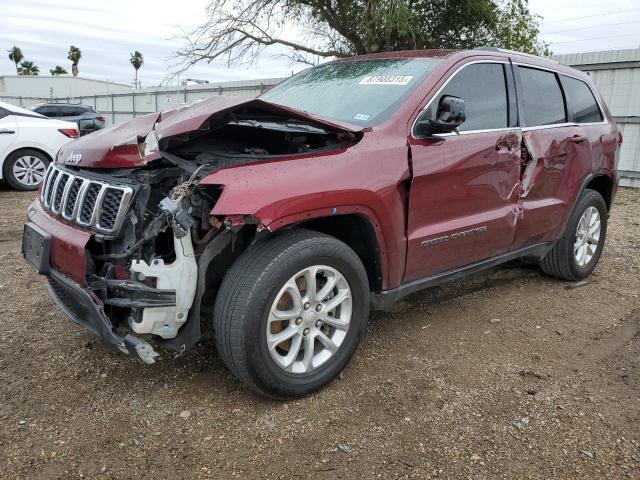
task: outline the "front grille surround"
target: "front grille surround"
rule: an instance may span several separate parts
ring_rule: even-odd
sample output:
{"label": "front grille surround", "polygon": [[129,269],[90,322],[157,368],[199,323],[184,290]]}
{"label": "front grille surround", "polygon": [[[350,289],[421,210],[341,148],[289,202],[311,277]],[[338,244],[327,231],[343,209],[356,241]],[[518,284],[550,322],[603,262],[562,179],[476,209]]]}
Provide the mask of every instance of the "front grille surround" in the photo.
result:
{"label": "front grille surround", "polygon": [[43,206],[53,214],[73,222],[81,227],[90,229],[108,239],[116,236],[125,218],[135,190],[128,186],[112,184],[104,181],[86,177],[66,170],[58,165],[51,163],[46,173],[40,197]]}

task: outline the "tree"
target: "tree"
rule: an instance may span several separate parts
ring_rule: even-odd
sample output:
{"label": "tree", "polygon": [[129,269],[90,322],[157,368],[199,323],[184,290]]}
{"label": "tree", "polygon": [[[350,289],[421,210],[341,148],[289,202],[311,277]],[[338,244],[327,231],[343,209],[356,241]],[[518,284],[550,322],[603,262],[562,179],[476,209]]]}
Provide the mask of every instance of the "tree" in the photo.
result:
{"label": "tree", "polygon": [[8,51],[9,53],[9,59],[14,62],[17,74],[20,74],[19,69],[19,64],[24,58],[23,54],[20,48],[16,46],[14,46]]}
{"label": "tree", "polygon": [[78,75],[79,71],[78,66],[79,61],[82,55],[81,50],[75,46],[71,45],[68,54],[68,58],[72,63],[72,73],[74,77]]}
{"label": "tree", "polygon": [[130,62],[133,67],[135,71],[135,85],[137,89],[139,85],[138,82],[138,70],[142,67],[144,63],[144,59],[142,53],[138,51],[134,51],[136,52],[130,54]]}
{"label": "tree", "polygon": [[53,69],[50,69],[50,74],[53,76],[65,75],[69,73],[61,66],[57,66]]}
{"label": "tree", "polygon": [[185,46],[174,54],[186,68],[200,61],[224,60],[230,64],[253,62],[268,46],[279,46],[278,50],[296,62],[316,63],[322,58],[340,57],[385,51],[433,48],[472,48],[483,45],[512,46],[528,53],[539,54],[547,52],[547,45],[539,41],[539,18],[528,11],[528,0],[469,0],[455,2],[450,0],[210,0],[207,10],[207,21],[192,32],[184,35]]}
{"label": "tree", "polygon": [[33,62],[29,61],[23,61],[20,65],[19,71],[19,75],[32,76],[37,76],[39,73],[39,67],[36,66]]}

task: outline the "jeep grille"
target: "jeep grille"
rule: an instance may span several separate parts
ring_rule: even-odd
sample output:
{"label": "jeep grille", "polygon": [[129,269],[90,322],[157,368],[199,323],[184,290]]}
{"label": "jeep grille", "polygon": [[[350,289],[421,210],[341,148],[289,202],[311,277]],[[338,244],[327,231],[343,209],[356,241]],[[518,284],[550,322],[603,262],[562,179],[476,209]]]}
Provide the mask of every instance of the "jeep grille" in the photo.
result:
{"label": "jeep grille", "polygon": [[41,201],[45,208],[55,215],[71,221],[82,227],[89,228],[104,236],[115,236],[121,226],[133,195],[133,188],[126,186],[114,185],[101,181],[90,179],[62,169],[57,165],[51,164],[47,171],[41,192]]}

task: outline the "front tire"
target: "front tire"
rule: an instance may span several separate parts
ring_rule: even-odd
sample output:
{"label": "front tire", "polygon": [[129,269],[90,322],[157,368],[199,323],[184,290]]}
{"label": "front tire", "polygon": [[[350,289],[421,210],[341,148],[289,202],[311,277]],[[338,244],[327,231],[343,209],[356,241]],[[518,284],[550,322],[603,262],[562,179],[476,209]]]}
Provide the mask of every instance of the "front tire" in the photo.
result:
{"label": "front tire", "polygon": [[30,149],[24,149],[11,153],[6,159],[3,166],[3,176],[5,180],[12,188],[22,191],[29,191],[36,190],[44,178],[46,170],[50,162],[49,158],[44,154],[38,151]]}
{"label": "front tire", "polygon": [[547,254],[540,264],[543,271],[547,274],[562,279],[574,281],[588,277],[593,271],[600,257],[605,241],[607,229],[607,208],[603,197],[596,191],[587,189],[583,191],[575,207],[566,224],[564,234]]}
{"label": "front tire", "polygon": [[303,396],[320,388],[335,378],[350,360],[365,330],[369,311],[369,290],[366,272],[360,260],[350,247],[334,238],[320,233],[303,230],[292,230],[255,245],[242,254],[226,274],[217,296],[213,320],[217,349],[225,364],[234,375],[256,392],[275,398],[290,398]]}

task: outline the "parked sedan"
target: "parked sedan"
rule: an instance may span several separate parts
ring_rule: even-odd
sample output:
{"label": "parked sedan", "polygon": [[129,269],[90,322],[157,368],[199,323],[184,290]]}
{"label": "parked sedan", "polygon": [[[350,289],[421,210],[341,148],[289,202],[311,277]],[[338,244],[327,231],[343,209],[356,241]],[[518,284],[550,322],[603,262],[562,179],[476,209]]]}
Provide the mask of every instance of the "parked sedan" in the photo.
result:
{"label": "parked sedan", "polygon": [[42,181],[47,167],[55,157],[61,147],[71,140],[79,137],[79,130],[75,123],[49,118],[29,110],[12,105],[0,102],[0,178],[17,190],[35,190]]}
{"label": "parked sedan", "polygon": [[106,124],[104,116],[94,110],[91,106],[80,104],[58,103],[46,103],[32,106],[32,110],[45,116],[62,120],[75,122],[78,126],[81,136],[104,128]]}

